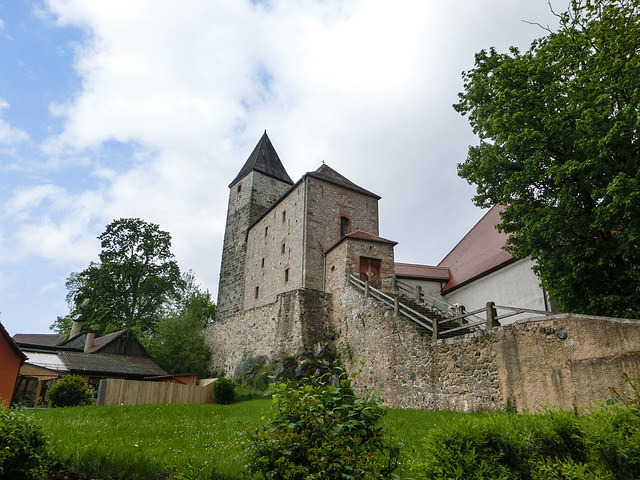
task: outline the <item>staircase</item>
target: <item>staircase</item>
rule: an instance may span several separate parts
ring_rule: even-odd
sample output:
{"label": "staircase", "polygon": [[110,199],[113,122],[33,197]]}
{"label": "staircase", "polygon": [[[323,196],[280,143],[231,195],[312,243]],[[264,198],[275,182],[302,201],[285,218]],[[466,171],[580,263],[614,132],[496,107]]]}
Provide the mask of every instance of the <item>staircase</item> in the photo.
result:
{"label": "staircase", "polygon": [[373,287],[367,282],[363,282],[353,275],[350,275],[350,283],[362,291],[366,295],[394,309],[396,315],[404,317],[418,324],[427,330],[432,336],[434,340],[453,337],[470,333],[477,329],[477,323],[469,325],[465,315],[455,316],[451,313],[435,306],[420,302],[415,299],[402,294],[397,291],[391,292],[385,292]]}
{"label": "staircase", "polygon": [[[398,297],[400,304],[407,308],[400,307],[400,315],[412,319],[402,311],[409,309],[418,313],[422,316],[429,318],[433,322],[437,322],[439,329],[439,333],[438,338],[450,338],[471,333],[476,329],[465,325],[469,322],[464,318],[455,319],[450,312],[445,312],[437,307],[426,303],[418,302],[414,299],[400,293],[390,292],[391,297]],[[451,332],[450,329],[465,326],[465,328]]]}

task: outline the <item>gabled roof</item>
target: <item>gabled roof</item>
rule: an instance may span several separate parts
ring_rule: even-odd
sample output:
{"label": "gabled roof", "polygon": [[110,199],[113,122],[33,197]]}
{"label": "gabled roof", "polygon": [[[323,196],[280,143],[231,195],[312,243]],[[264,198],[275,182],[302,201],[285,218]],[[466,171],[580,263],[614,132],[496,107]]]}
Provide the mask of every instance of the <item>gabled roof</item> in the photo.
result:
{"label": "gabled roof", "polygon": [[325,255],[332,250],[344,241],[347,240],[359,240],[375,242],[380,243],[387,244],[395,246],[399,242],[397,242],[380,237],[374,234],[362,231],[357,231],[348,234],[344,236],[338,241],[333,245],[328,248],[324,253]]}
{"label": "gabled roof", "polygon": [[14,334],[13,339],[17,344],[32,347],[54,347],[59,345],[65,341],[67,335],[61,334]]}
{"label": "gabled roof", "polygon": [[496,225],[501,222],[500,213],[504,207],[497,205],[489,210],[483,217],[447,255],[437,266],[442,267],[448,267],[451,275],[449,282],[442,288],[444,294],[471,281],[494,271],[516,260],[512,255],[502,249],[510,235],[497,230]]}
{"label": "gabled roof", "polygon": [[357,185],[324,163],[318,169],[313,172],[308,172],[305,176],[316,178],[352,190],[372,197],[379,200],[381,197]]}
{"label": "gabled roof", "polygon": [[449,281],[450,277],[450,273],[448,267],[429,266],[425,265],[402,263],[395,263],[395,273],[397,277],[406,278],[411,278],[431,280],[442,281]]}
{"label": "gabled roof", "polygon": [[265,130],[263,135],[237,176],[229,185],[230,188],[252,171],[257,171],[293,186],[293,182],[287,173],[278,156]]}
{"label": "gabled roof", "polygon": [[150,358],[133,357],[105,354],[92,354],[90,355],[78,352],[59,352],[59,355],[67,366],[69,371],[76,374],[97,374],[112,375],[137,376],[141,377],[167,375],[165,371],[158,366]]}
{"label": "gabled roof", "polygon": [[24,360],[26,356],[18,346],[14,340],[9,334],[0,322],[0,336],[3,337],[9,346],[15,353],[19,357]]}

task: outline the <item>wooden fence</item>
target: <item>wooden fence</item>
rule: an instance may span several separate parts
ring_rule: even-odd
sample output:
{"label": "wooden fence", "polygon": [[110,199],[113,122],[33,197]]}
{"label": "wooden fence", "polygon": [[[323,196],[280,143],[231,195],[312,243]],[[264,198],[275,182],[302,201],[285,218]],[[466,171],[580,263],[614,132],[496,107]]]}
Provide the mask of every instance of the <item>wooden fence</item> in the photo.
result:
{"label": "wooden fence", "polygon": [[97,401],[97,405],[125,405],[163,403],[213,403],[213,389],[211,385],[205,387],[170,383],[116,379],[105,379],[100,381]]}

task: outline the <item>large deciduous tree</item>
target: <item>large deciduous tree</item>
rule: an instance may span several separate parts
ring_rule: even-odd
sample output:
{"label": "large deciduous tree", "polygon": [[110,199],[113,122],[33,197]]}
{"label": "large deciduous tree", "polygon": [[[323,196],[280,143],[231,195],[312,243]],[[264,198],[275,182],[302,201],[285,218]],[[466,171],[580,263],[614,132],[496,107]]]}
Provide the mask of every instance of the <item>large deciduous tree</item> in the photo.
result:
{"label": "large deciduous tree", "polygon": [[168,303],[177,296],[183,287],[179,268],[170,250],[171,238],[168,232],[160,230],[159,226],[139,219],[118,219],[108,225],[105,232],[98,237],[101,241],[100,263],[91,263],[85,271],[72,273],[67,281],[68,297],[72,316],[77,317],[101,335],[129,327],[139,334],[151,334]]}
{"label": "large deciduous tree", "polygon": [[470,147],[466,161],[458,166],[459,175],[477,186],[476,204],[485,207],[497,204],[506,206],[499,228],[511,234],[506,248],[517,257],[534,259],[541,284],[565,311],[639,318],[640,311],[640,0],[572,0],[568,11],[558,16],[560,22],[557,30],[534,42],[525,54],[512,47],[508,53],[499,53],[493,48],[476,54],[475,68],[463,74],[464,90],[454,108],[468,118],[480,141],[478,145]]}

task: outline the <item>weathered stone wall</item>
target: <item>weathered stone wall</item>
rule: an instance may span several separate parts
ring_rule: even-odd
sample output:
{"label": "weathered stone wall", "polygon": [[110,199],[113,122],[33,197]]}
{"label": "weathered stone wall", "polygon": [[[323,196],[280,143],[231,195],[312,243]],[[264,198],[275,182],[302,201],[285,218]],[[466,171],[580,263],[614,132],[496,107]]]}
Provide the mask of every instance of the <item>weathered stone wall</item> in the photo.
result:
{"label": "weathered stone wall", "polygon": [[349,219],[349,233],[361,230],[378,236],[378,199],[313,177],[305,177],[308,184],[307,199],[304,253],[305,261],[303,285],[308,288],[322,289],[325,272],[323,253],[337,243],[341,238],[341,216]]}
{"label": "weathered stone wall", "polygon": [[353,288],[347,288],[341,296],[334,295],[334,327],[337,336],[336,349],[344,364],[351,369],[362,370],[354,383],[356,389],[372,388],[378,391],[387,404],[394,407],[465,410],[493,410],[501,408],[504,402],[501,394],[496,358],[490,343],[483,337],[451,340],[432,345],[430,333],[418,325],[404,318],[395,318],[391,308],[381,307],[377,301],[366,298]]}
{"label": "weathered stone wall", "polygon": [[322,292],[309,289],[299,289],[278,294],[275,302],[245,312],[241,315],[234,316],[208,326],[204,332],[206,341],[212,350],[212,365],[215,370],[222,371],[227,375],[233,375],[236,367],[244,356],[265,356],[270,359],[287,356],[298,356],[305,352],[310,352],[316,344],[326,342],[330,336],[330,296]]}
{"label": "weathered stone wall", "polygon": [[274,302],[278,294],[302,287],[302,264],[304,189],[304,184],[299,184],[292,190],[266,215],[249,230],[247,237],[244,309],[251,309]]}
{"label": "weathered stone wall", "polygon": [[567,409],[574,405],[589,407],[595,401],[604,401],[611,396],[610,387],[625,391],[623,372],[636,377],[640,376],[640,322],[636,321],[571,315],[559,315],[523,321],[476,335],[432,342],[428,332],[404,318],[395,318],[390,308],[380,307],[375,300],[367,299],[353,288],[347,288],[341,296],[333,295],[334,328],[337,335],[336,348],[344,363],[352,369],[363,369],[353,386],[359,389],[372,388],[378,390],[386,403],[394,407],[465,410],[497,410],[504,407],[509,398],[518,409],[534,410],[546,406],[556,406]]}
{"label": "weathered stone wall", "polygon": [[395,274],[394,253],[394,244],[382,242],[352,238],[346,238],[326,254],[325,265],[326,274],[325,291],[341,294],[349,280],[350,273],[358,276],[360,257],[374,258],[381,260],[381,267],[380,276],[383,290],[391,290]]}
{"label": "weathered stone wall", "polygon": [[290,185],[262,174],[256,171],[252,171],[242,179],[231,186],[230,191],[221,265],[217,306],[217,315],[220,320],[240,313],[243,307],[245,280],[246,238],[248,228],[254,222],[279,198],[289,189]]}

